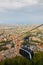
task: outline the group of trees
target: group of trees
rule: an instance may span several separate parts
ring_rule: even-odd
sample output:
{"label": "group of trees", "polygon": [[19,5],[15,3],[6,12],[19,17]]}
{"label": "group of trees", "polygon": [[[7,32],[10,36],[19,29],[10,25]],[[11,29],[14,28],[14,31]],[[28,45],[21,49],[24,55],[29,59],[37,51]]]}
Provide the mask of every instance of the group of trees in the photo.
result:
{"label": "group of trees", "polygon": [[3,61],[0,62],[0,65],[43,65],[43,52],[37,52],[39,53],[35,53],[34,58],[31,60],[25,58],[21,56],[16,56],[16,57],[11,59],[7,59]]}
{"label": "group of trees", "polygon": [[9,44],[10,44],[12,49],[15,45],[12,41],[13,40],[8,40],[6,41],[1,41],[0,44],[1,44],[0,47],[0,51],[9,49],[9,48],[5,46]]}

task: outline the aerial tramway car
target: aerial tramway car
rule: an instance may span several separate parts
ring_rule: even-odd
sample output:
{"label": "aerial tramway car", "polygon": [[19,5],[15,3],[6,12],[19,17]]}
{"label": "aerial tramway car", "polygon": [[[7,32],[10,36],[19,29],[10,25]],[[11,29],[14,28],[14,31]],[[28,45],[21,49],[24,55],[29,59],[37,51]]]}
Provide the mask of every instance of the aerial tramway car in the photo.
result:
{"label": "aerial tramway car", "polygon": [[[26,44],[27,45],[22,45],[20,49],[19,48],[19,53],[23,56],[30,60],[33,58],[34,54],[34,53],[30,48],[30,46]],[[27,35],[24,39],[24,41],[30,42],[29,41],[29,37]]]}
{"label": "aerial tramway car", "polygon": [[32,59],[34,55],[33,51],[29,48],[26,46],[28,45],[24,46],[19,49],[19,53],[23,56],[30,60],[32,60]]}
{"label": "aerial tramway car", "polygon": [[[19,48],[19,53],[23,56],[30,60],[32,60],[32,59],[34,55],[34,54],[33,50],[30,49],[29,38],[29,36],[27,36],[24,38],[24,42],[25,40],[29,45],[29,47],[26,43],[26,45],[22,45],[20,49]],[[31,30],[29,31],[31,31],[41,26],[43,26],[43,24],[40,25],[36,27]],[[27,32],[26,31],[26,33],[27,33]]]}

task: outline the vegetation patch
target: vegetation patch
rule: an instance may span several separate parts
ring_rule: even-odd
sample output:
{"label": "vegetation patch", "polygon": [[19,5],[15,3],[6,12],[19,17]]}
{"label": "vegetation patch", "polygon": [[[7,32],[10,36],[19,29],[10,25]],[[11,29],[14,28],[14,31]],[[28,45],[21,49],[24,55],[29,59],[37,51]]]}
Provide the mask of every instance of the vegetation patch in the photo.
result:
{"label": "vegetation patch", "polygon": [[7,59],[3,61],[0,62],[0,65],[43,65],[43,52],[39,52],[34,54],[34,58],[31,60],[27,59],[24,57],[20,56],[16,56],[16,57],[11,59]]}

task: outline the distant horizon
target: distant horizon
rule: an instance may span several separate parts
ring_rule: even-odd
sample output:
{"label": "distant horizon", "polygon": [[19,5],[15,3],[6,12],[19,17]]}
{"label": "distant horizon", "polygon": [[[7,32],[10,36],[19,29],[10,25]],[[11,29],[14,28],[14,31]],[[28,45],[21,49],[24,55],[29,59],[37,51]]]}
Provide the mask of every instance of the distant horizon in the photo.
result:
{"label": "distant horizon", "polygon": [[10,23],[0,23],[0,25],[38,25],[43,24],[43,23],[27,23],[29,24],[25,23],[24,24],[22,23],[15,23],[17,24],[13,23],[12,24]]}

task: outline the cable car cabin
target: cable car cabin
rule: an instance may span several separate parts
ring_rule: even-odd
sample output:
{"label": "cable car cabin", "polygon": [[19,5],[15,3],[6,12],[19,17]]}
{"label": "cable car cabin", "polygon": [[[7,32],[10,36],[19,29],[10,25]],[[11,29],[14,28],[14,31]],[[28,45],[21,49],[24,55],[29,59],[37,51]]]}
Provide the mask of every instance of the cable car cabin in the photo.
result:
{"label": "cable car cabin", "polygon": [[19,51],[20,54],[30,60],[32,60],[32,59],[34,55],[33,51],[30,49],[24,46],[20,48]]}

